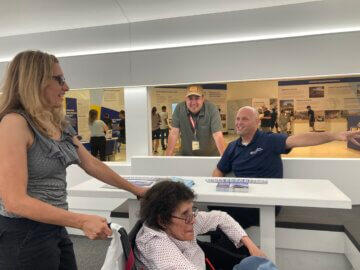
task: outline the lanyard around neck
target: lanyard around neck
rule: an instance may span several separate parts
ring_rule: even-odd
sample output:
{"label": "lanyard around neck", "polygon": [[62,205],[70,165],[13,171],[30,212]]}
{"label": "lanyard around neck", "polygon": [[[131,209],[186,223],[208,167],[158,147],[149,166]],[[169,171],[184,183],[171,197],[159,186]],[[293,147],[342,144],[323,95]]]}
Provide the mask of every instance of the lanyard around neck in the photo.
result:
{"label": "lanyard around neck", "polygon": [[190,113],[189,115],[189,119],[190,125],[196,139],[196,129],[198,122],[199,116],[198,116],[194,119]]}

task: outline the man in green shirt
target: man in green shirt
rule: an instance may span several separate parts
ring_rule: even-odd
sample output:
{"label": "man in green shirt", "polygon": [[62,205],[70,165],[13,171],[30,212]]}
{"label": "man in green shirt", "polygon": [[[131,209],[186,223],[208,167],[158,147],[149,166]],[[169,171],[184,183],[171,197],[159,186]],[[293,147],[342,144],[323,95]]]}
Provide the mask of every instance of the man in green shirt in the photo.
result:
{"label": "man in green shirt", "polygon": [[168,141],[168,145],[166,155],[170,156],[173,155],[176,142],[180,133],[181,139],[181,146],[178,155],[195,156],[215,156],[222,155],[225,149],[225,144],[223,136],[220,115],[217,107],[213,104],[205,100],[202,87],[198,85],[190,85],[187,89],[185,100],[177,105],[172,116],[172,126]]}

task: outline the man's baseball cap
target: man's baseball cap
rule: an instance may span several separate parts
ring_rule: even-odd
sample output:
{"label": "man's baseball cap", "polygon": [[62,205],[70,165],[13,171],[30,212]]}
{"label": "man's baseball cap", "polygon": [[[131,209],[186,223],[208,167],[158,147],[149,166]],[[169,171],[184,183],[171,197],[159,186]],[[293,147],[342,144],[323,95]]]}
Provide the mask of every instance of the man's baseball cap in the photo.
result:
{"label": "man's baseball cap", "polygon": [[191,85],[187,87],[187,92],[185,97],[187,97],[193,95],[199,96],[203,96],[203,90],[202,86],[198,85]]}

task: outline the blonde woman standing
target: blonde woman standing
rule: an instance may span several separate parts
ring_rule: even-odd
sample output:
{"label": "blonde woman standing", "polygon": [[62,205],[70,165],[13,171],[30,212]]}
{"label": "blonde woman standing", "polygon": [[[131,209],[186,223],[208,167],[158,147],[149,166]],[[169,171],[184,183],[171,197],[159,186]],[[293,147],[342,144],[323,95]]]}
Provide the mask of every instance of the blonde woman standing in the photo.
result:
{"label": "blonde woman standing", "polygon": [[105,161],[106,146],[106,140],[105,135],[108,128],[104,121],[97,119],[99,113],[95,110],[93,109],[89,111],[89,120],[90,138],[91,154],[96,158],[99,152],[100,159],[101,161]]}
{"label": "blonde woman standing", "polygon": [[145,190],[130,183],[117,174],[102,162],[93,157],[77,139],[73,130],[65,120],[62,108],[64,96],[69,89],[58,60],[55,56],[38,51],[24,51],[15,56],[9,65],[2,86],[2,94],[0,100],[0,255],[0,270],[17,269],[25,270],[35,269],[39,270],[60,269],[72,270],[77,269],[72,243],[68,236],[65,226],[81,229],[89,239],[106,239],[111,233],[105,218],[99,216],[76,213],[68,211],[66,184],[66,168],[72,164],[77,164],[88,174],[106,183],[128,191],[140,196],[144,194]]}

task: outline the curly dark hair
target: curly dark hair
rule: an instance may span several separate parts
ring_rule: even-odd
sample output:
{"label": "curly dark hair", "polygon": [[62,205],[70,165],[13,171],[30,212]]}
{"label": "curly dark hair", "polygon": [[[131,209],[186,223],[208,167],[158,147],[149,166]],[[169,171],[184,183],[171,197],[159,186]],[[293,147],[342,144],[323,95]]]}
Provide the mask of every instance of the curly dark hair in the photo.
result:
{"label": "curly dark hair", "polygon": [[140,219],[149,227],[154,229],[161,230],[170,223],[171,216],[176,209],[181,203],[194,200],[195,195],[191,189],[184,184],[180,182],[176,182],[165,180],[157,183],[149,190],[145,194],[145,195],[141,200]]}

